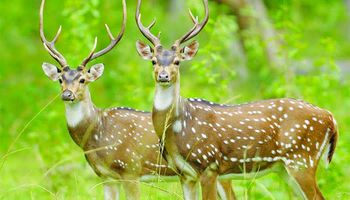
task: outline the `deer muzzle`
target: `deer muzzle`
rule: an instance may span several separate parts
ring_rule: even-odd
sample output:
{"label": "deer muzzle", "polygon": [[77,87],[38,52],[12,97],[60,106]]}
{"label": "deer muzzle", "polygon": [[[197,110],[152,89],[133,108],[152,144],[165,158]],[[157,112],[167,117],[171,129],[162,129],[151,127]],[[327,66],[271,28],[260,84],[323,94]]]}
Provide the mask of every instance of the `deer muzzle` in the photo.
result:
{"label": "deer muzzle", "polygon": [[74,101],[75,99],[75,97],[72,91],[68,90],[64,90],[61,96],[61,99],[64,101]]}
{"label": "deer muzzle", "polygon": [[164,82],[162,83],[166,82],[169,82],[170,80],[170,78],[167,72],[166,71],[162,71],[158,74],[157,81],[160,82]]}

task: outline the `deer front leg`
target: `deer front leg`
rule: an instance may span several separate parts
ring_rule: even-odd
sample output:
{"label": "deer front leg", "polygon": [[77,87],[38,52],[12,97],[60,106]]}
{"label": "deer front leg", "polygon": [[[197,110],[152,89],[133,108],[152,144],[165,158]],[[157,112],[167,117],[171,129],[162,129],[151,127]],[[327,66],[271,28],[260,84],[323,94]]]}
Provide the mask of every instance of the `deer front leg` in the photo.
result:
{"label": "deer front leg", "polygon": [[138,179],[139,178],[129,177],[123,177],[122,183],[123,181],[123,187],[125,192],[126,198],[128,200],[136,200],[140,199],[140,183]]}
{"label": "deer front leg", "polygon": [[217,186],[218,196],[219,196],[221,200],[234,200],[236,199],[234,191],[232,187],[232,182],[231,180],[228,180],[224,181],[217,181]]}
{"label": "deer front leg", "polygon": [[218,174],[217,172],[212,170],[209,168],[207,168],[201,176],[200,178],[202,193],[202,199],[205,200],[216,200],[217,198],[217,180]]}
{"label": "deer front leg", "polygon": [[184,200],[197,200],[198,198],[198,190],[199,188],[197,183],[198,182],[193,179],[189,178],[185,176],[182,176],[180,179],[183,191]]}
{"label": "deer front leg", "polygon": [[120,198],[120,185],[121,184],[113,182],[115,183],[105,183],[104,186],[104,200],[119,200]]}
{"label": "deer front leg", "polygon": [[299,169],[299,170],[286,167],[285,167],[291,180],[295,183],[297,184],[297,192],[301,193],[304,199],[309,200],[324,200],[324,198],[317,184],[316,179],[316,168]]}

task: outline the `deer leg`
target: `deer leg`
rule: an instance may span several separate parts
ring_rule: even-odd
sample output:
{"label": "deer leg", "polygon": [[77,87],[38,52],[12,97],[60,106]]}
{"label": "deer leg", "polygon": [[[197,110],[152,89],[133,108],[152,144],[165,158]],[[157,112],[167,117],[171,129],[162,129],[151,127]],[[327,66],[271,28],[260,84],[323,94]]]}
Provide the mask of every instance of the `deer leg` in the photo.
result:
{"label": "deer leg", "polygon": [[198,198],[198,191],[199,187],[198,186],[197,181],[194,180],[186,177],[187,176],[182,176],[180,180],[181,182],[182,188],[183,190],[184,200],[197,200]]}
{"label": "deer leg", "polygon": [[317,184],[316,179],[316,173],[315,175],[316,169],[314,168],[301,169],[299,170],[286,167],[289,176],[294,183],[296,183],[297,187],[297,188],[304,198],[304,199],[311,200],[324,200],[324,198]]}
{"label": "deer leg", "polygon": [[119,200],[120,198],[120,184],[118,183],[105,183],[104,186],[104,200]]}
{"label": "deer leg", "polygon": [[205,200],[213,200],[217,199],[217,177],[218,175],[216,171],[213,171],[209,169],[208,169],[201,175],[200,179],[202,192],[202,199]]}
{"label": "deer leg", "polygon": [[228,181],[218,181],[217,184],[218,196],[219,196],[221,200],[234,200],[236,199],[234,191],[232,187],[232,181],[230,180],[226,180]]}
{"label": "deer leg", "polygon": [[123,186],[125,193],[126,199],[129,200],[136,200],[140,199],[140,183],[138,179],[133,177],[132,178],[128,177],[123,177]]}

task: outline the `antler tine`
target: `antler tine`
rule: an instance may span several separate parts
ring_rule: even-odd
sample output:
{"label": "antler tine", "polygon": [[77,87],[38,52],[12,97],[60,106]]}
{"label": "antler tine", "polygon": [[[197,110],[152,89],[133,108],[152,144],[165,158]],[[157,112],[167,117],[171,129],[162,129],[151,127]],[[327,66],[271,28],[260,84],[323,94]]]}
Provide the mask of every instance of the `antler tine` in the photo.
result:
{"label": "antler tine", "polygon": [[142,34],[155,46],[161,45],[160,44],[160,42],[159,37],[154,36],[151,32],[150,30],[154,25],[156,23],[156,19],[154,19],[150,25],[147,28],[143,26],[143,25],[141,21],[141,16],[140,9],[142,0],[138,0],[138,3],[136,11],[136,16],[135,16],[138,27]]}
{"label": "antler tine", "polygon": [[[155,18],[152,22],[147,28],[149,30],[155,25],[156,21],[156,20]],[[140,13],[140,17],[141,19],[141,15]]]}
{"label": "antler tine", "polygon": [[105,27],[108,34],[111,40],[114,40],[114,37],[110,30],[109,26],[106,24],[105,23]]}
{"label": "antler tine", "polygon": [[84,60],[81,65],[83,67],[84,67],[91,61],[107,53],[113,49],[119,42],[123,36],[125,31],[127,17],[127,12],[126,1],[124,0],[122,0],[123,8],[123,21],[120,32],[119,33],[117,37],[115,38],[111,32],[109,27],[106,23],[105,26],[106,30],[109,37],[111,41],[109,45],[105,48],[95,53],[95,51],[97,44],[97,38],[95,38],[95,43],[93,49],[90,53],[88,57],[84,59]]}
{"label": "antler tine", "polygon": [[51,41],[54,43],[55,43],[60,35],[62,28],[62,26],[60,25],[58,30],[53,40]]}
{"label": "antler tine", "polygon": [[175,46],[179,46],[186,41],[186,39],[190,34],[191,36],[192,31],[193,33],[197,27],[198,23],[198,17],[194,18],[192,19],[194,19],[194,23],[195,25],[184,35],[179,39],[175,41]]}
{"label": "antler tine", "polygon": [[208,21],[209,17],[209,13],[208,0],[203,0],[203,2],[205,9],[205,16],[204,20],[200,23],[198,23],[198,17],[194,17],[191,11],[189,10],[190,17],[194,24],[193,28],[189,31],[183,36],[175,42],[175,46],[178,46],[187,41],[191,39],[200,33],[200,32],[204,27]]}
{"label": "antler tine", "polygon": [[199,22],[198,21],[198,16],[194,17],[194,16],[190,9],[189,10],[189,14],[191,18],[193,23]]}
{"label": "antler tine", "polygon": [[49,53],[61,66],[63,68],[67,66],[67,64],[66,60],[63,56],[55,47],[55,43],[59,37],[61,32],[61,25],[59,28],[54,38],[51,42],[46,39],[44,32],[44,23],[43,14],[44,10],[45,0],[42,0],[40,8],[40,14],[39,12],[40,21],[39,25],[41,41],[42,41],[45,48]]}
{"label": "antler tine", "polygon": [[94,55],[97,45],[97,37],[95,37],[95,39],[93,47],[88,57],[84,59],[81,65],[83,67],[85,67],[88,62],[92,60],[92,56]]}

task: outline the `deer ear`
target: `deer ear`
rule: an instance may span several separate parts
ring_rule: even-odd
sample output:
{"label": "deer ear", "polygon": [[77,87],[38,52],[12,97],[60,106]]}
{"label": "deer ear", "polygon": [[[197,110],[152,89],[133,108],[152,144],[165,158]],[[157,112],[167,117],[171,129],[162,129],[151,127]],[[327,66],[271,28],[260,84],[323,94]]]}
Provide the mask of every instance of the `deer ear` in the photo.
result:
{"label": "deer ear", "polygon": [[137,41],[136,43],[136,47],[139,54],[143,59],[147,60],[151,60],[153,56],[153,49],[148,45],[140,41]]}
{"label": "deer ear", "polygon": [[43,63],[42,66],[42,68],[44,72],[51,80],[56,81],[60,78],[59,77],[60,72],[59,68],[52,64],[47,63]]}
{"label": "deer ear", "polygon": [[92,82],[96,80],[101,77],[101,76],[103,73],[104,69],[104,65],[100,63],[100,64],[93,65],[88,71],[87,76],[87,80],[88,82]]}
{"label": "deer ear", "polygon": [[193,42],[186,46],[181,50],[182,60],[190,60],[197,54],[199,46],[199,43],[197,41],[193,41]]}

